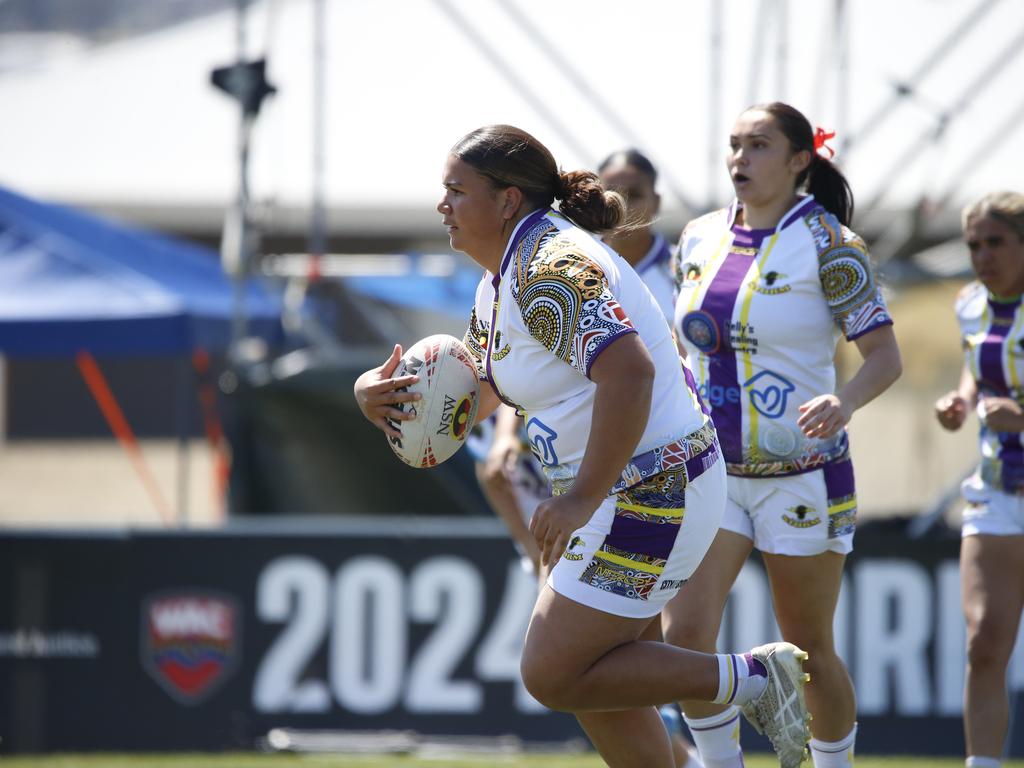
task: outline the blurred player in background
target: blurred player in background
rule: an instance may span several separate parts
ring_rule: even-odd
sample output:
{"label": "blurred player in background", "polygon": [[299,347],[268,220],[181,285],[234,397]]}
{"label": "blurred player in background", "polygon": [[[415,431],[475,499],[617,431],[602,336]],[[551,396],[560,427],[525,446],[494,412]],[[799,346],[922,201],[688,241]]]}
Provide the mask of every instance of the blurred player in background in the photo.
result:
{"label": "blurred player in background", "polygon": [[[692,221],[683,231],[677,257],[678,293],[675,328],[719,432],[729,478],[726,511],[720,531],[701,566],[665,610],[665,638],[686,647],[714,650],[726,599],[739,572],[754,547],[761,552],[771,587],[775,613],[783,637],[809,652],[807,707],[813,715],[811,749],[816,768],[835,768],[852,765],[856,732],[856,702],[851,680],[834,647],[833,622],[846,555],[851,551],[856,520],[854,479],[845,427],[855,411],[886,390],[901,374],[900,357],[890,317],[877,284],[864,242],[847,228],[853,212],[853,196],[843,175],[820,151],[829,149],[800,111],[779,102],[749,108],[738,117],[728,141],[727,166],[737,199],[728,207]],[[739,768],[743,765],[736,708],[684,701],[688,725],[707,768]],[[851,379],[836,390],[834,354],[840,335],[856,345],[864,361]]]}
{"label": "blurred player in background", "polygon": [[650,290],[669,323],[673,320],[675,287],[671,266],[671,249],[663,236],[651,228],[660,208],[660,196],[656,190],[658,173],[652,162],[638,149],[625,149],[609,155],[598,167],[598,173],[605,186],[622,194],[627,203],[627,226],[603,239],[632,266]]}
{"label": "blurred player in background", "polygon": [[[800,649],[786,643],[768,644],[741,655],[699,653],[644,639],[666,603],[697,566],[716,533],[725,497],[725,474],[714,429],[702,407],[661,312],[646,286],[592,234],[615,230],[624,220],[624,202],[589,171],[560,172],[550,152],[531,135],[511,126],[494,125],[471,132],[454,145],[443,167],[443,195],[437,207],[455,249],[466,253],[485,269],[464,341],[476,357],[482,382],[478,419],[488,416],[501,400],[527,415],[529,437],[556,494],[539,505],[529,524],[550,573],[535,606],[524,645],[521,669],[529,693],[548,707],[576,714],[608,765],[668,768],[676,763],[657,706],[681,698],[736,703],[771,736],[784,768],[798,767],[807,739]],[[401,350],[397,345],[389,360],[359,377],[353,390],[365,417],[386,431],[388,418],[400,423],[411,416],[394,407],[413,394],[399,391],[416,377],[392,378]]]}
{"label": "blurred player in background", "polygon": [[551,496],[550,486],[539,463],[526,442],[525,424],[512,407],[501,404],[491,416],[476,425],[467,440],[467,448],[473,455],[478,482],[495,514],[504,522],[522,559],[524,568],[544,579],[540,562],[540,549],[528,526],[533,512],[540,503]]}
{"label": "blurred player in background", "polygon": [[959,387],[936,401],[935,410],[939,423],[948,430],[958,430],[973,409],[980,420],[980,468],[961,485],[966,505],[963,516],[960,560],[962,599],[967,628],[967,658],[964,712],[967,766],[997,768],[1003,756],[1008,724],[1007,667],[1014,647],[1024,601],[1024,411],[1024,357],[1020,356],[1024,340],[1024,195],[1001,191],[987,195],[963,210],[963,232],[977,280],[962,289],[955,302],[965,360]]}

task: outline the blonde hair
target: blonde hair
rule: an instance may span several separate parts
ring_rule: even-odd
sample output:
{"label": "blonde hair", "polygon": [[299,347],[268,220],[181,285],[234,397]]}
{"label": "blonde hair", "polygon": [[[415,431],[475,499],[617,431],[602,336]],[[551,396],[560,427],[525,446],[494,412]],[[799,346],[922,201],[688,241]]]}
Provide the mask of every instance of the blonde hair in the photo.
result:
{"label": "blonde hair", "polygon": [[998,191],[987,194],[978,200],[965,207],[962,212],[962,228],[966,228],[972,220],[984,217],[989,217],[1002,221],[1013,229],[1020,240],[1024,242],[1024,194],[1008,191]]}

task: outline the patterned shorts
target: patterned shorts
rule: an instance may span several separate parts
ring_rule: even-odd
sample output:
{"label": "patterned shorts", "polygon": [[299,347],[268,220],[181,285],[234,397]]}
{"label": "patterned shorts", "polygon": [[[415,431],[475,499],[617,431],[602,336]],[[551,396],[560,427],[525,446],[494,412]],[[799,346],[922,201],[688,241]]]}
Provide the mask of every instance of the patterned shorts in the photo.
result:
{"label": "patterned shorts", "polygon": [[699,476],[688,481],[684,470],[678,469],[660,472],[627,489],[606,498],[585,525],[574,532],[565,551],[549,576],[548,583],[554,591],[575,601],[612,614],[633,618],[654,617],[696,569],[717,533],[726,497],[726,479],[724,461],[716,460],[705,467]]}

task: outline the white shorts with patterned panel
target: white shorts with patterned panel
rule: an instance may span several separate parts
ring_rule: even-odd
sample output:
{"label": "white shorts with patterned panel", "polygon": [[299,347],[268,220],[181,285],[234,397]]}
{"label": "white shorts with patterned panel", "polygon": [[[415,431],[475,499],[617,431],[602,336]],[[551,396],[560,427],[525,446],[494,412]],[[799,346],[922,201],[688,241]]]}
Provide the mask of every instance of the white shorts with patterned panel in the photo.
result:
{"label": "white shorts with patterned panel", "polygon": [[625,491],[606,498],[584,526],[573,532],[568,546],[549,576],[547,584],[556,592],[577,602],[611,614],[632,618],[655,617],[697,568],[718,531],[726,495],[726,475],[723,461],[717,460],[682,488],[678,480],[682,473],[661,473]]}
{"label": "white shorts with patterned panel", "polygon": [[857,509],[852,464],[847,459],[810,472],[780,477],[750,477],[728,476],[728,497],[722,528],[742,535],[752,540],[756,549],[764,553],[797,556],[814,556],[830,550],[844,555],[852,551]]}
{"label": "white shorts with patterned panel", "polygon": [[978,474],[974,474],[961,484],[961,491],[966,503],[962,519],[962,537],[980,534],[1001,536],[1024,535],[1024,495],[1013,494],[997,489],[983,481]]}

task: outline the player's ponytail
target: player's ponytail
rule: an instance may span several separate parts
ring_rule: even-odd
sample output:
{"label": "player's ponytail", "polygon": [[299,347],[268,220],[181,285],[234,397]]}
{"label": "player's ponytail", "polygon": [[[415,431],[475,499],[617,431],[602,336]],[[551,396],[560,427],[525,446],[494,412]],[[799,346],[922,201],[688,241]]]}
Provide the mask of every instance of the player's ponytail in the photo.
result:
{"label": "player's ponytail", "polygon": [[605,189],[597,174],[588,171],[579,170],[559,174],[559,187],[555,197],[560,200],[559,211],[582,228],[595,233],[609,232],[617,229],[626,217],[626,207],[624,199],[619,193]]}
{"label": "player's ponytail", "polygon": [[805,171],[807,191],[827,210],[835,215],[842,224],[848,226],[852,220],[854,209],[854,201],[852,191],[846,178],[833,162],[814,151],[809,168]]}
{"label": "player's ponytail", "polygon": [[808,165],[796,180],[796,188],[805,188],[818,202],[844,225],[849,225],[854,215],[854,199],[849,183],[836,165],[829,159],[818,153],[824,142],[816,142],[816,134],[807,118],[797,109],[781,101],[751,106],[747,111],[762,111],[772,116],[781,132],[787,137],[793,152],[808,151],[811,159]]}
{"label": "player's ponytail", "polygon": [[550,207],[556,199],[560,201],[559,210],[578,226],[596,233],[614,230],[625,217],[625,202],[619,194],[605,190],[597,175],[586,171],[560,172],[552,154],[544,145],[526,131],[509,125],[489,125],[475,130],[463,137],[451,148],[451,154],[470,165],[497,188],[518,187],[532,208]]}

